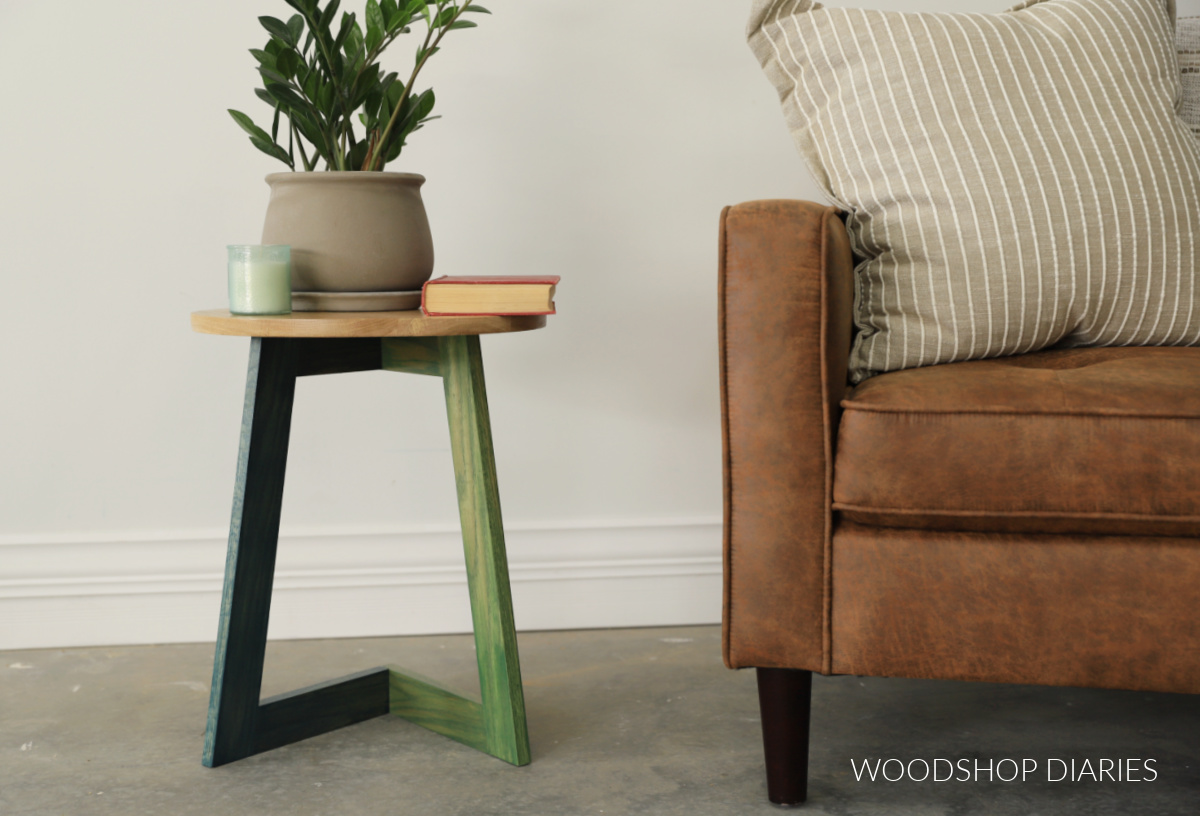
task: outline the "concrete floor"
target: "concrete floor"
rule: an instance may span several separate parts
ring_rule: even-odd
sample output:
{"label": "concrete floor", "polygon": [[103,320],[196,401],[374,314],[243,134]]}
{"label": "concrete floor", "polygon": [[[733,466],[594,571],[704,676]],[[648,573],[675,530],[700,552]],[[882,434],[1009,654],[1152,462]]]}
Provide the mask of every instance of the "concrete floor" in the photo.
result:
{"label": "concrete floor", "polygon": [[[195,645],[0,652],[0,814],[156,814],[215,814],[508,816],[518,814],[745,814],[778,812],[765,799],[754,675],[723,668],[718,627],[529,633],[519,637],[534,762],[517,769],[393,717],[383,717],[210,771],[199,765],[213,647]],[[802,812],[815,814],[1010,814],[1160,816],[1200,813],[1200,696],[843,677],[815,679],[810,803]],[[406,666],[465,691],[477,686],[469,636],[271,643],[263,694],[274,694],[376,665]],[[850,762],[889,757],[904,759],[1036,759],[1039,769],[1025,781],[856,782]],[[1151,782],[1045,781],[1046,759],[1154,759],[1158,778]]]}

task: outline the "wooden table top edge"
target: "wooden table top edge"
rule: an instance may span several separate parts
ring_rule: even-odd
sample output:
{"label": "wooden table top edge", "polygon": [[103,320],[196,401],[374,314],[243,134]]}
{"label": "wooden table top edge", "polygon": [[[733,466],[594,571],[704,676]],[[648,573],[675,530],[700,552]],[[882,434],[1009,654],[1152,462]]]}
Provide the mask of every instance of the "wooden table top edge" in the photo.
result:
{"label": "wooden table top edge", "polygon": [[444,336],[517,332],[537,329],[546,326],[546,315],[494,316],[490,315],[429,317],[417,310],[393,312],[293,312],[288,315],[234,315],[224,308],[191,312],[191,326],[194,332],[225,336],[313,338],[394,337]]}

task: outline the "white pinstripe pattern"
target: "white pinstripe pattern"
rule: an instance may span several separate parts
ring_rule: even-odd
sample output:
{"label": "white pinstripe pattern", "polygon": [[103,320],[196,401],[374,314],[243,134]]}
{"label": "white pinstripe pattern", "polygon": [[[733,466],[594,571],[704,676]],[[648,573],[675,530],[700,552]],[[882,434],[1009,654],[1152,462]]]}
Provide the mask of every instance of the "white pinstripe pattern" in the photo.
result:
{"label": "white pinstripe pattern", "polygon": [[1175,43],[1182,76],[1182,99],[1180,107],[1180,116],[1198,140],[1200,137],[1200,17],[1188,17],[1177,20]]}
{"label": "white pinstripe pattern", "polygon": [[[1113,115],[1118,121],[1133,122],[1128,130],[1136,140],[1142,157],[1149,166],[1154,166],[1145,132],[1154,126],[1145,109],[1151,102],[1133,88],[1134,71],[1125,70],[1134,55],[1127,37],[1111,38],[1106,25],[1113,22],[1111,18],[1101,21],[1093,9],[1085,5],[1080,9],[1065,7],[1059,4],[1047,4],[1045,8],[1064,22],[1064,28],[1077,37],[1085,34],[1093,56],[1104,56],[1090,63],[1095,69],[1102,69],[1112,84],[1123,81],[1125,93],[1105,94],[1105,100],[1119,102],[1122,108]],[[1139,263],[1138,239],[1142,234],[1142,230],[1133,230],[1133,256],[1130,267],[1143,270],[1143,274],[1121,276],[1117,284],[1128,283],[1125,314],[1115,333],[1121,335],[1134,304],[1149,297],[1148,291],[1139,298],[1137,288],[1140,282],[1161,271],[1154,263],[1153,248],[1147,240],[1146,258]],[[1158,208],[1164,201],[1159,194],[1157,173],[1149,174],[1155,188],[1153,196],[1148,194],[1139,161],[1135,158],[1127,165],[1133,168],[1146,221],[1162,214]],[[1120,290],[1117,296],[1103,304],[1111,306],[1108,318],[1098,331],[1094,319],[1086,330],[1104,336],[1119,308]],[[1103,48],[1097,39],[1097,33],[1103,40]],[[1159,230],[1163,235],[1165,245],[1166,230]],[[1126,19],[1117,23],[1130,23],[1126,14]],[[1128,35],[1136,36],[1135,31],[1129,30]],[[1144,49],[1138,48],[1137,53],[1143,53]],[[1131,108],[1131,100],[1136,109]]]}
{"label": "white pinstripe pattern", "polygon": [[[1144,333],[1152,342],[1165,305],[1169,280],[1166,275],[1161,275],[1161,288],[1158,297],[1142,297],[1141,313],[1132,334],[1143,337],[1143,327],[1152,301],[1157,306],[1154,323]],[[1154,20],[1146,14],[1147,9],[1143,8],[1138,23],[1138,31],[1156,46],[1169,49],[1171,45],[1168,39],[1155,36],[1163,31],[1153,26]],[[1146,81],[1146,77],[1151,76],[1153,69],[1146,57],[1146,50],[1142,49],[1138,54],[1142,70],[1138,75],[1140,92],[1147,97],[1155,92]],[[1183,236],[1178,229],[1168,230],[1162,232],[1163,243],[1162,247],[1164,264],[1168,256],[1167,236],[1172,236],[1176,241],[1175,252],[1179,251],[1178,243]],[[1173,164],[1171,171],[1177,175],[1179,168],[1174,156],[1165,156],[1160,146],[1155,142],[1155,158],[1160,166],[1169,161]],[[1171,120],[1163,121],[1152,108],[1147,113],[1155,119],[1152,125],[1164,129],[1171,126]],[[1177,225],[1179,216],[1175,199],[1168,198]],[[1178,312],[1178,297],[1171,311]],[[1194,190],[1192,195],[1185,201],[1195,201]],[[1176,284],[1181,282],[1177,276]]]}
{"label": "white pinstripe pattern", "polygon": [[1034,0],[1003,14],[918,14],[825,8],[811,0],[756,0],[749,33],[750,45],[778,91],[796,144],[829,198],[847,211],[852,246],[863,259],[856,271],[856,320],[859,330],[851,356],[851,378],[856,382],[882,371],[1059,347],[1117,345],[1200,345],[1200,309],[1196,308],[1200,219],[1200,21],[1181,21],[1179,63],[1184,69],[1183,102],[1170,20],[1163,0]]}
{"label": "white pinstripe pattern", "polygon": [[[1200,141],[1200,17],[1179,18],[1176,28],[1176,45],[1181,72],[1181,92],[1180,115],[1184,123],[1192,132],[1195,137]],[[1196,303],[1195,281],[1193,278],[1188,298],[1188,314],[1184,325],[1197,325],[1192,322]],[[1192,344],[1200,344],[1200,326],[1197,326],[1197,333],[1192,340]],[[1196,198],[1195,203],[1200,206],[1200,198]]]}
{"label": "white pinstripe pattern", "polygon": [[[1066,333],[1075,305],[1077,293],[1077,275],[1056,275],[1056,279],[1061,288],[1062,276],[1066,278],[1070,288],[1070,294],[1065,305],[1061,299],[1061,290],[1054,304],[1060,307],[1047,325],[1048,333],[1044,343],[1049,345],[1059,341]],[[1016,39],[1015,49],[1020,58],[1025,74],[1050,75],[1043,48],[1030,50],[1022,40]],[[1063,108],[1065,101],[1058,83],[1045,88],[1039,85],[1037,91],[1041,117],[1053,117],[1053,111]],[[1082,263],[1085,276],[1091,273],[1090,233],[1086,229],[1082,234],[1082,252],[1076,257],[1074,242],[1068,241],[1069,268],[1079,270]],[[1066,166],[1071,179],[1071,187],[1075,194],[1075,207],[1072,211],[1068,206],[1060,185],[1060,211],[1083,212],[1086,206],[1084,196],[1074,162],[1068,161]],[[1062,130],[1055,128],[1051,132],[1060,155],[1066,156],[1079,155],[1084,150],[1075,129],[1067,129],[1066,135],[1074,142],[1074,151],[1069,151],[1064,143]],[[1095,180],[1088,171],[1088,180],[1095,193]],[[1045,93],[1047,89],[1054,97],[1053,104],[1047,101]],[[1032,66],[1031,57],[1039,62],[1038,71]],[[1055,266],[1054,273],[1060,272]]]}

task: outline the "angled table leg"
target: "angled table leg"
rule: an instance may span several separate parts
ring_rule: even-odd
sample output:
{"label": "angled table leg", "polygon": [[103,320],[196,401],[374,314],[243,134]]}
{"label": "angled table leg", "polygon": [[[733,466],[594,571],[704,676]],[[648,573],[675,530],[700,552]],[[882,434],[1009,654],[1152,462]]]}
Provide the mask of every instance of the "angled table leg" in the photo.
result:
{"label": "angled table leg", "polygon": [[203,764],[212,767],[254,754],[265,647],[297,365],[297,348],[294,340],[252,337],[223,594],[210,699]]}
{"label": "angled table leg", "polygon": [[524,765],[530,761],[530,754],[498,490],[479,339],[477,335],[440,337],[441,367],[445,391],[465,553],[481,687],[483,724],[487,752],[513,764]]}

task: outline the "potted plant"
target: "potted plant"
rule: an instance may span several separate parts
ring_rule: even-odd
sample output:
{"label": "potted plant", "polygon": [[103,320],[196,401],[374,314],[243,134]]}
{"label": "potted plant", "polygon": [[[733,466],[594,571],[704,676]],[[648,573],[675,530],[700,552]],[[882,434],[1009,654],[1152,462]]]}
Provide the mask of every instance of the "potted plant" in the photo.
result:
{"label": "potted plant", "polygon": [[[417,76],[449,32],[476,26],[464,15],[489,12],[482,6],[449,0],[367,0],[362,26],[353,12],[337,17],[340,1],[284,0],[297,12],[286,21],[268,16],[258,18],[270,37],[263,49],[251,49],[264,85],[254,93],[274,111],[269,132],[240,111],[228,111],[256,148],[288,165],[291,172],[267,175],[271,190],[262,243],[291,245],[295,309],[410,309],[433,268],[433,246],[420,189],[424,176],[382,171],[386,164],[399,156],[409,135],[431,120],[435,99],[432,89],[416,91]],[[415,28],[425,29],[407,79],[384,71],[377,60],[392,43]]]}

